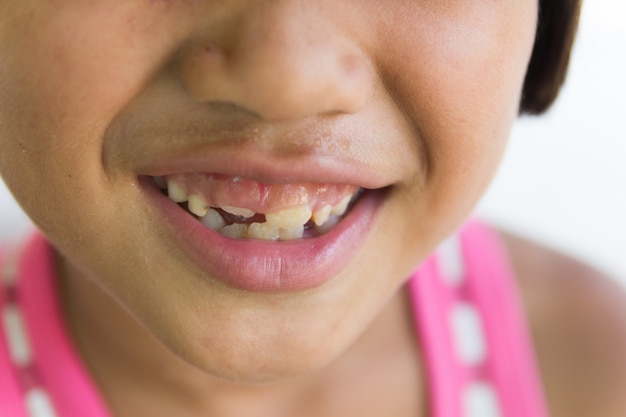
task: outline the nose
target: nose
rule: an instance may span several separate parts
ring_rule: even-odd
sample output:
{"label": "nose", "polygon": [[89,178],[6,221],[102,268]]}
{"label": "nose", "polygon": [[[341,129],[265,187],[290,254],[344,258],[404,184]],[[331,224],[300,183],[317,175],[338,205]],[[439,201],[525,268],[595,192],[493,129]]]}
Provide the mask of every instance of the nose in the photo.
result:
{"label": "nose", "polygon": [[317,115],[357,113],[364,105],[372,94],[372,66],[365,53],[328,14],[305,2],[297,1],[249,1],[244,11],[229,20],[228,28],[219,35],[209,36],[192,44],[183,52],[180,67],[183,84],[189,94],[197,100],[204,102],[232,103],[267,120],[292,120]]}

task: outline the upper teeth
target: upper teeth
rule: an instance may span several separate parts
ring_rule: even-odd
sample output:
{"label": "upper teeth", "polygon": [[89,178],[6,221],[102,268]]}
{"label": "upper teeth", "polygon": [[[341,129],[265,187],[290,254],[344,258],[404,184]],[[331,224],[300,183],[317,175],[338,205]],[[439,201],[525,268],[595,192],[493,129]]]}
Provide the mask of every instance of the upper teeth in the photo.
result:
{"label": "upper teeth", "polygon": [[314,212],[312,216],[312,220],[317,226],[321,226],[322,224],[326,223],[330,216],[331,215],[332,207],[328,205],[324,205],[319,209]]}
{"label": "upper teeth", "polygon": [[265,215],[266,219],[266,223],[275,227],[285,229],[290,229],[304,225],[311,217],[312,212],[310,207],[306,206],[300,206],[298,207],[288,208],[272,213],[268,213]]}
{"label": "upper teeth", "polygon": [[220,208],[228,213],[246,218],[250,218],[254,216],[255,212],[251,210],[248,209],[229,206],[224,206]]}
{"label": "upper teeth", "polygon": [[204,217],[207,213],[209,209],[209,205],[206,201],[203,196],[193,193],[195,194],[190,195],[188,201],[188,207],[191,212],[196,215],[200,217]]}
{"label": "upper teeth", "polygon": [[351,198],[351,196],[345,196],[338,204],[332,207],[331,212],[331,213],[336,215],[339,216],[343,215],[347,209],[348,206]]}
{"label": "upper teeth", "polygon": [[184,202],[188,200],[188,196],[185,190],[176,181],[170,180],[167,183],[168,192],[169,198],[178,203]]}
{"label": "upper teeth", "polygon": [[[249,224],[241,223],[226,224],[226,220],[215,208],[211,208],[206,199],[198,193],[188,193],[176,180],[167,179],[167,189],[169,198],[178,203],[187,202],[188,210],[200,218],[203,224],[225,236],[233,238],[250,238],[270,240],[288,240],[302,238],[304,233],[304,225],[310,220],[316,225],[319,232],[324,233],[335,225],[346,211],[350,202],[354,196],[350,195],[346,196],[338,203],[334,205],[322,205],[313,212],[310,206],[304,205],[287,208],[273,212],[265,213],[265,222],[254,222]],[[256,212],[247,208],[230,206],[221,206],[220,209],[235,216],[240,216],[245,219],[249,219],[255,216]],[[163,183],[160,177],[156,183]]]}

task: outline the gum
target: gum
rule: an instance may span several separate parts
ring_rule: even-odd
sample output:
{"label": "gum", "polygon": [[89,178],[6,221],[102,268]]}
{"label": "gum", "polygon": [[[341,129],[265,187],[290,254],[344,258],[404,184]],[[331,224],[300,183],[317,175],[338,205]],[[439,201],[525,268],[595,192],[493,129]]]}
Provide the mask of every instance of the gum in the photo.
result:
{"label": "gum", "polygon": [[210,207],[218,207],[231,206],[249,209],[258,213],[270,213],[293,207],[308,205],[314,211],[326,205],[335,206],[346,196],[354,195],[358,190],[357,186],[345,184],[265,184],[245,178],[203,173],[194,173],[190,174],[177,174],[164,177],[165,180],[173,180],[181,186],[188,195],[199,194],[204,198]]}

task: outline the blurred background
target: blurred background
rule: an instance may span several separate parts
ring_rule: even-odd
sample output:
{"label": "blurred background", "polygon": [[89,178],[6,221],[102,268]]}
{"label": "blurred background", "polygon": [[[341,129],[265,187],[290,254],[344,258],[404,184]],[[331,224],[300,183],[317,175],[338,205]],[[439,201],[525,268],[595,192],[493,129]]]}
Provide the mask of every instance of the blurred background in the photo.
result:
{"label": "blurred background", "polygon": [[[515,127],[508,152],[499,173],[490,189],[477,208],[477,215],[499,226],[540,241],[592,264],[626,283],[626,2],[622,0],[592,0],[585,3],[578,39],[567,83],[557,103],[547,115],[539,118],[522,118]],[[17,236],[31,225],[0,181],[0,240]]]}
{"label": "blurred background", "polygon": [[477,209],[479,216],[505,228],[546,243],[596,266],[626,283],[626,2],[622,0],[591,0],[584,3],[580,29],[566,85],[556,104],[547,115],[538,118],[524,117],[515,126],[506,158],[498,175]]}

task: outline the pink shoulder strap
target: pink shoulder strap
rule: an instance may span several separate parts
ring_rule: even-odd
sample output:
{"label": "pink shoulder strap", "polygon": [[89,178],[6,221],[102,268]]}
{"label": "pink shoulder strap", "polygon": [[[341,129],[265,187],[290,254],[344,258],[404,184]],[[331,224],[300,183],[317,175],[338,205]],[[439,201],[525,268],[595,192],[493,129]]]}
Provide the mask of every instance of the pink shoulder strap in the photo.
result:
{"label": "pink shoulder strap", "polygon": [[16,317],[12,306],[16,297],[14,292],[12,279],[15,275],[16,266],[16,262],[10,262],[8,258],[15,259],[14,253],[9,254],[9,249],[3,247],[0,253],[0,313],[2,314],[0,326],[0,416],[28,417],[25,413],[22,397],[21,387],[18,381],[19,374],[13,364],[19,362],[19,358],[16,347],[11,347],[9,343],[16,338],[9,335],[10,329],[14,324]]}
{"label": "pink shoulder strap", "polygon": [[432,417],[549,417],[530,337],[516,282],[505,251],[495,232],[479,222],[470,222],[461,231],[442,244],[438,251],[421,266],[409,282],[416,323],[421,336],[429,382]]}
{"label": "pink shoulder strap", "polygon": [[54,263],[52,250],[42,235],[36,234],[18,253],[9,253],[2,262],[0,271],[2,275],[0,305],[3,320],[0,326],[0,400],[0,416],[23,417],[109,417],[105,405],[82,365],[65,330],[54,278]]}
{"label": "pink shoulder strap", "polygon": [[[458,236],[452,238],[414,274],[409,284],[417,325],[420,332],[426,361],[433,417],[548,417],[528,332],[513,275],[502,247],[495,234],[480,223],[469,223]],[[108,417],[106,407],[82,366],[65,331],[55,292],[52,252],[42,236],[36,235],[23,250],[21,256],[5,255],[1,262],[0,306],[2,313],[0,340],[0,416],[23,417]]]}

